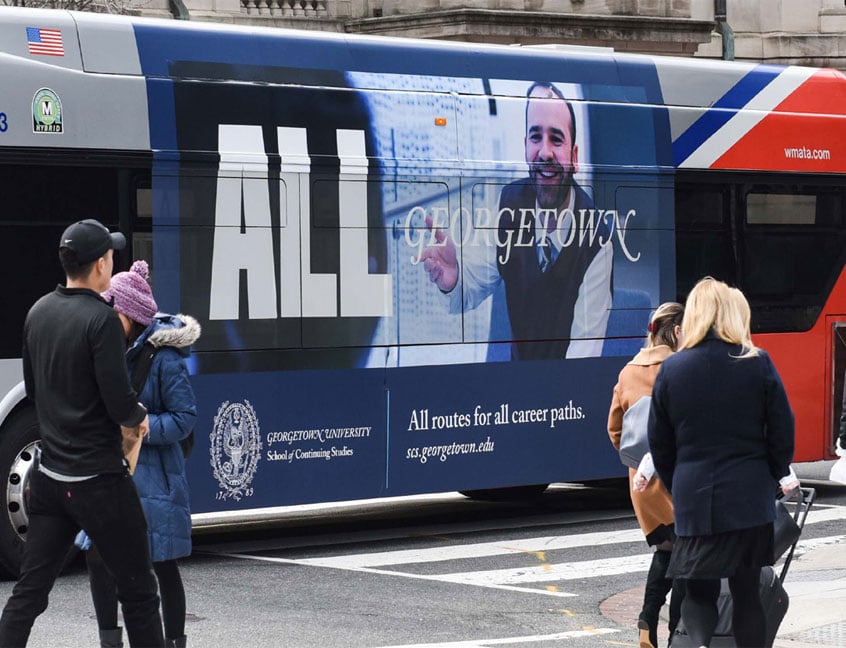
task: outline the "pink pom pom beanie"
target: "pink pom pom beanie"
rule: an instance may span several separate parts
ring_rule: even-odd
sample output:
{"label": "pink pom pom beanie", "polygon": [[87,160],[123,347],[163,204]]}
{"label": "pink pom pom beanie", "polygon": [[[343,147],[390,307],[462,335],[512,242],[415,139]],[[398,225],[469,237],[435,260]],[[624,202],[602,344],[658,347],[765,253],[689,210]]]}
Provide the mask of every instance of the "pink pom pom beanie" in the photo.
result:
{"label": "pink pom pom beanie", "polygon": [[114,309],[134,321],[147,326],[151,325],[154,315],[158,312],[158,307],[153,297],[151,288],[148,282],[149,270],[147,263],[141,259],[133,263],[129,271],[118,273],[111,278],[111,287],[101,295],[108,301],[114,300]]}

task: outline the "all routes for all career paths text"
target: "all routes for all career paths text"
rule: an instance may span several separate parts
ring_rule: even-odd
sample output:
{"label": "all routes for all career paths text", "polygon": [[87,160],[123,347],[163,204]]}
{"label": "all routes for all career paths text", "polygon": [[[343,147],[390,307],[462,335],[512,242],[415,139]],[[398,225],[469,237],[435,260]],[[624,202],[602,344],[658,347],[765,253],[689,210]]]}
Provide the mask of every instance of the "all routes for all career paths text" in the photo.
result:
{"label": "all routes for all career paths text", "polygon": [[502,403],[496,411],[485,411],[481,405],[476,405],[472,413],[453,412],[448,414],[432,414],[428,408],[411,410],[407,431],[418,431],[441,430],[462,428],[543,423],[554,429],[561,422],[584,419],[585,415],[581,406],[575,405],[570,399],[566,405],[554,407],[524,408],[513,409],[509,403]]}

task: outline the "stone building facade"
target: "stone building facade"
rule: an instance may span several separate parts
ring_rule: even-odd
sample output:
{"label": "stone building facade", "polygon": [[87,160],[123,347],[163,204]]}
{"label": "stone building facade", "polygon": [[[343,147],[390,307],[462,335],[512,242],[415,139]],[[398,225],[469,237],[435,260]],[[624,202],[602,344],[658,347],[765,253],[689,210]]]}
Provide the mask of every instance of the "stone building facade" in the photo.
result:
{"label": "stone building facade", "polygon": [[[733,53],[735,59],[846,68],[846,7],[843,0],[263,0],[139,0],[140,13],[242,24],[351,33],[526,45],[567,43],[581,45],[611,47],[618,51],[720,58]],[[720,5],[726,6],[726,28],[720,29],[716,18]]]}

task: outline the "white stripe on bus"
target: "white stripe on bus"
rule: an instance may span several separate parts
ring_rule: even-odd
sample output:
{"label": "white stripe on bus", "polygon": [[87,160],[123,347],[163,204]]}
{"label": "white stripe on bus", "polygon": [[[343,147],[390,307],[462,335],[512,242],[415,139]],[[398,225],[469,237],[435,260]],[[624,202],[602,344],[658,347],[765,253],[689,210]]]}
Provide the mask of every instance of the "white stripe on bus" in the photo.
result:
{"label": "white stripe on bus", "polygon": [[724,154],[735,145],[755,126],[772,113],[773,109],[781,103],[818,71],[810,68],[791,66],[786,69],[755,96],[738,112],[704,142],[678,166],[685,168],[709,168]]}

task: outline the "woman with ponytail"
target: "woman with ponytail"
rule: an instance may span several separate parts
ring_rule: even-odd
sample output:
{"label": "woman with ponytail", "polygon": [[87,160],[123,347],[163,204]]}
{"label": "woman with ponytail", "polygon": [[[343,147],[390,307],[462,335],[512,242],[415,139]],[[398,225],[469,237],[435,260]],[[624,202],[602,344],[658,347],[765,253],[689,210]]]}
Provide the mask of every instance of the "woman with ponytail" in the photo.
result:
{"label": "woman with ponytail", "polygon": [[[642,467],[650,462],[648,457],[638,470],[629,469],[631,499],[635,513],[648,544],[655,549],[647,578],[643,603],[638,622],[640,648],[655,648],[657,644],[657,630],[659,613],[669,591],[673,589],[670,606],[669,631],[671,637],[679,621],[682,592],[666,575],[675,536],[673,507],[670,495],[659,480]],[[661,363],[677,349],[684,309],[681,304],[669,302],[661,305],[654,313],[648,326],[647,344],[621,371],[614,389],[608,419],[608,432],[614,448],[619,449],[625,412],[643,397],[650,397]]]}

